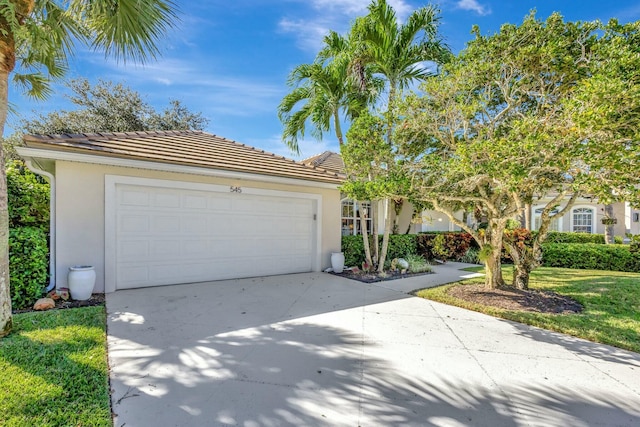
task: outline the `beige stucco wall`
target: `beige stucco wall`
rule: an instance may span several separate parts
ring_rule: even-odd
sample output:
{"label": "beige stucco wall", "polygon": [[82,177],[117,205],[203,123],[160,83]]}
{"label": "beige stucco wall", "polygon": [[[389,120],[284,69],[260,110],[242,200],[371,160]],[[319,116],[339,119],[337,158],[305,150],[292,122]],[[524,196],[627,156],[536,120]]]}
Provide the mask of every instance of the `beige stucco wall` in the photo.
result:
{"label": "beige stucco wall", "polygon": [[56,166],[56,234],[56,287],[67,287],[67,273],[70,266],[82,264],[95,266],[96,278],[95,292],[104,292],[105,260],[105,175],[115,175],[222,185],[318,194],[322,199],[321,265],[323,269],[330,265],[330,253],[339,251],[341,246],[340,225],[340,195],[338,190],[292,185],[268,183],[246,179],[233,179],[178,173],[62,161],[57,161]]}
{"label": "beige stucco wall", "polygon": [[[422,214],[422,218],[421,231],[458,231],[461,229],[451,222],[446,214],[433,210],[425,210]],[[455,214],[457,219],[462,220],[463,218],[463,212],[461,211]]]}

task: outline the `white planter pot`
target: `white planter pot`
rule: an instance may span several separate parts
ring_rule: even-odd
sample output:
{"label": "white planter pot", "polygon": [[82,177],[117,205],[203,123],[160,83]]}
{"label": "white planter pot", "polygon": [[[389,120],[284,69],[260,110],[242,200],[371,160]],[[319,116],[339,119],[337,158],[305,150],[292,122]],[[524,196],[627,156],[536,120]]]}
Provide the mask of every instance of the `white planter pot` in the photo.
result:
{"label": "white planter pot", "polygon": [[69,268],[68,279],[68,286],[72,300],[88,300],[91,296],[95,284],[96,274],[93,266],[74,266]]}
{"label": "white planter pot", "polygon": [[336,253],[332,253],[331,256],[331,262],[332,268],[334,272],[339,274],[343,272],[344,268],[344,253],[342,252],[338,252]]}

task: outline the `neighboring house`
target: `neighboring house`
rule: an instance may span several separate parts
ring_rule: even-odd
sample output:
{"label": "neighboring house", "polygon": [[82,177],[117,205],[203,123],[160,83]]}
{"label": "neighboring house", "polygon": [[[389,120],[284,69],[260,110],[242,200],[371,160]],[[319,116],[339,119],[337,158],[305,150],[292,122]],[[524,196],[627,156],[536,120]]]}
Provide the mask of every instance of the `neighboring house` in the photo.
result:
{"label": "neighboring house", "polygon": [[[581,232],[596,234],[604,234],[606,226],[601,223],[604,216],[605,218],[604,209],[605,205],[587,197],[582,197],[577,200],[567,213],[561,217],[553,220],[550,226],[550,231],[558,231]],[[613,203],[613,213],[618,222],[614,227],[614,235],[624,237],[626,233],[640,234],[640,210],[632,208],[629,203],[623,202]],[[531,207],[531,228],[536,231],[540,225],[540,216],[543,208],[550,199],[542,199],[533,203]]]}
{"label": "neighboring house", "polygon": [[18,151],[32,170],[51,180],[52,202],[51,254],[53,279],[57,287],[66,287],[68,268],[74,265],[93,265],[97,274],[95,292],[111,292],[120,289],[289,273],[320,271],[330,265],[330,253],[340,250],[340,194],[337,188],[344,178],[336,172],[306,165],[223,138],[199,131],[169,131],[40,136],[27,135]]}
{"label": "neighboring house", "polygon": [[[563,217],[555,219],[550,226],[552,231],[570,231],[603,234],[605,226],[600,222],[604,215],[604,206],[589,198],[580,198],[570,210]],[[413,206],[408,202],[404,202],[398,223],[398,231],[403,234],[408,228],[411,233],[431,231],[461,231],[460,227],[453,224],[445,214],[431,210],[424,210],[417,220],[413,218]],[[615,203],[614,208],[614,214],[618,222],[614,228],[614,235],[623,236],[627,233],[640,234],[640,209],[634,209],[627,203]],[[358,207],[354,206],[353,200],[343,197],[341,203],[342,234],[360,234]],[[345,167],[340,154],[326,151],[301,162],[312,166],[321,167],[339,174],[345,175]],[[541,210],[548,200],[542,199],[531,205],[531,228],[536,231],[539,227]],[[474,219],[471,214],[465,217],[461,211],[456,217],[471,225]],[[380,233],[384,230],[384,217],[376,219],[375,223]],[[370,219],[370,203],[366,202],[362,205],[368,212]],[[378,212],[383,212],[381,201]]]}

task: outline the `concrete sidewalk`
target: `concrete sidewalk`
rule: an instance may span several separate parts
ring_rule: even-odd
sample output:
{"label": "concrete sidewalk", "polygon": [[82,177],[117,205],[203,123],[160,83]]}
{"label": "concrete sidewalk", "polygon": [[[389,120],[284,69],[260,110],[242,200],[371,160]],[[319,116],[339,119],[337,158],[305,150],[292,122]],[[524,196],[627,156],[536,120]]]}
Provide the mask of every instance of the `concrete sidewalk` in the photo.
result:
{"label": "concrete sidewalk", "polygon": [[116,426],[271,426],[289,425],[304,426],[640,426],[640,355],[406,295],[410,291],[456,280],[470,273],[457,270],[460,265],[453,263],[436,267],[436,274],[369,285],[323,273],[314,273],[120,291],[107,295],[109,356],[111,367],[112,400]]}

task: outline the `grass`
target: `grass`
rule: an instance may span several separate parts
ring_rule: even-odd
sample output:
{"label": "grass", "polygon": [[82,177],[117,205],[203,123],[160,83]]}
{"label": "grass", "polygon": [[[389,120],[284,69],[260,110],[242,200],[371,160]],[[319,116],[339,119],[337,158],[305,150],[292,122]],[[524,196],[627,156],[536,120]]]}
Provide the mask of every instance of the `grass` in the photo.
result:
{"label": "grass", "polygon": [[14,325],[12,334],[0,340],[0,426],[112,426],[109,397],[104,306],[19,314],[13,316]]}
{"label": "grass", "polygon": [[[570,297],[582,304],[584,308],[583,312],[576,314],[550,314],[510,311],[468,302],[448,295],[446,290],[455,285],[483,282],[484,278],[477,278],[435,288],[418,291],[417,296],[480,312],[494,316],[568,334],[592,341],[611,345],[640,353],[640,274],[619,272],[542,267],[535,270],[531,275],[530,288],[551,291]],[[503,269],[506,282],[511,280],[512,269],[507,267]],[[482,267],[468,269],[474,271],[482,271]]]}

